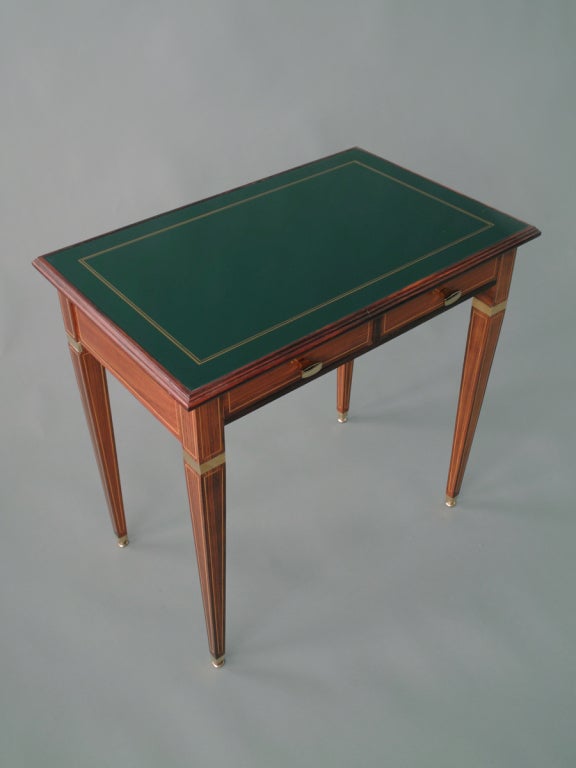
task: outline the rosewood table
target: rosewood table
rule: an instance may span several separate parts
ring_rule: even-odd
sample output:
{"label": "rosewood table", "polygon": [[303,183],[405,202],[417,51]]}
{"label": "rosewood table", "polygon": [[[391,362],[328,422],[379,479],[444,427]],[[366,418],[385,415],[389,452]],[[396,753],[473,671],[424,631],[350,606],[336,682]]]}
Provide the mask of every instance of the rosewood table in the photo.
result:
{"label": "rosewood table", "polygon": [[506,306],[516,248],[541,234],[536,228],[362,150],[354,148],[37,258],[33,264],[58,290],[69,347],[118,544],[123,548],[128,542],[105,371],[117,377],[181,442],[210,651],[214,667],[224,664],[225,647],[225,424],[336,368],[338,421],[347,420],[354,358],[468,298],[473,298],[445,503],[456,504]]}

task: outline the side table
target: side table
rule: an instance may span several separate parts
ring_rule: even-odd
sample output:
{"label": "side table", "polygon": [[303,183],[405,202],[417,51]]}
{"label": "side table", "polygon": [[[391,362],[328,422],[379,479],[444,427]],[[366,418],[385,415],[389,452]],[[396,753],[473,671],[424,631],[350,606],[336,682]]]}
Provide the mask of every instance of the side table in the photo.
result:
{"label": "side table", "polygon": [[128,541],[105,372],[110,371],[181,441],[212,665],[223,665],[225,649],[225,424],[336,368],[338,421],[347,421],[354,358],[469,298],[472,305],[445,502],[452,507],[459,493],[504,315],[517,247],[540,235],[538,229],[356,147],[37,258],[33,265],[57,288],[71,355],[118,545],[124,548]]}

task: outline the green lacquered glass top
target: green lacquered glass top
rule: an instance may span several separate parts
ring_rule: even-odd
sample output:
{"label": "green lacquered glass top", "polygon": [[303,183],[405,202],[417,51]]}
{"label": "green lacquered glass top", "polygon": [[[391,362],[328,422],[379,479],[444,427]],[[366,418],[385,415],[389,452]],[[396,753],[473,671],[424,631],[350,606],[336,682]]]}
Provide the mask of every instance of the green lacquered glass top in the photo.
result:
{"label": "green lacquered glass top", "polygon": [[64,249],[47,256],[47,261],[183,384],[193,390],[258,359],[526,228],[526,224],[358,149],[352,149],[269,178]]}

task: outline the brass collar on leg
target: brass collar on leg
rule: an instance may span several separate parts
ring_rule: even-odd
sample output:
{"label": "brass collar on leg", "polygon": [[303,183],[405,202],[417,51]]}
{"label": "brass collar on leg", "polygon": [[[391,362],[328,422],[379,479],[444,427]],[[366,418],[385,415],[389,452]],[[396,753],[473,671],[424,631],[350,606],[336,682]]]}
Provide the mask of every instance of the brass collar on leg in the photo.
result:
{"label": "brass collar on leg", "polygon": [[84,348],[82,344],[71,336],[71,335],[67,333],[67,338],[69,346],[77,352],[80,353],[84,351]]}
{"label": "brass collar on leg", "polygon": [[472,306],[477,310],[491,317],[505,310],[507,302],[506,300],[495,305],[491,306],[487,304],[479,299],[475,297],[472,301]]}
{"label": "brass collar on leg", "polygon": [[183,453],[184,462],[194,470],[197,474],[202,475],[212,470],[225,463],[225,454],[224,452],[201,464],[196,461],[184,448]]}

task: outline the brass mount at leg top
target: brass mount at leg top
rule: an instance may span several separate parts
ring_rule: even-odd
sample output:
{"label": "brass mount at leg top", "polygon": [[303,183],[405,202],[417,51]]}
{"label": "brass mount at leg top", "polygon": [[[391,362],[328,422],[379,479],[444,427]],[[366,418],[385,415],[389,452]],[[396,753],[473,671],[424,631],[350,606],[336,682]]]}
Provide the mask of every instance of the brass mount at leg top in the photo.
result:
{"label": "brass mount at leg top", "polygon": [[66,334],[69,346],[76,352],[81,353],[85,350],[82,344],[71,336],[68,332]]}
{"label": "brass mount at leg top", "polygon": [[506,300],[492,306],[487,304],[478,298],[474,297],[472,301],[472,306],[478,311],[491,317],[502,312],[506,309],[507,302]]}
{"label": "brass mount at leg top", "polygon": [[199,475],[205,474],[225,463],[225,453],[223,452],[216,456],[201,464],[196,461],[190,454],[189,452],[184,449],[183,454],[184,462],[194,470]]}

